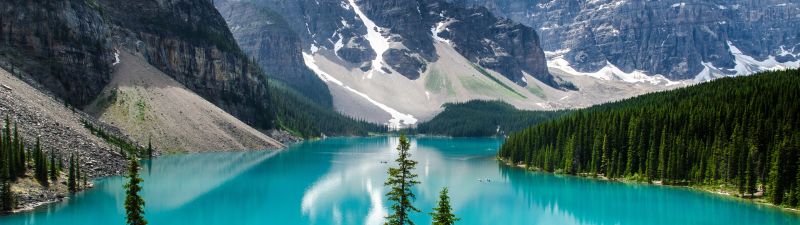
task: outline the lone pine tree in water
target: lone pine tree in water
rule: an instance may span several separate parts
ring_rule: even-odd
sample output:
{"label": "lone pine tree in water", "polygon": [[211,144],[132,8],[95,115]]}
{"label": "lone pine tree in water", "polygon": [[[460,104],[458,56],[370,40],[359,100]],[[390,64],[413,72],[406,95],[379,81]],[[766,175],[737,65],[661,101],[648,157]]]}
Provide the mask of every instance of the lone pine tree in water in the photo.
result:
{"label": "lone pine tree in water", "polygon": [[449,202],[448,190],[445,186],[440,192],[438,206],[434,208],[434,212],[429,214],[433,217],[433,225],[453,225],[456,221],[461,220],[452,213],[452,209]]}
{"label": "lone pine tree in water", "polygon": [[405,135],[401,135],[398,147],[398,158],[395,160],[398,164],[396,168],[388,168],[389,179],[384,183],[392,189],[387,194],[388,200],[392,202],[390,208],[394,212],[386,217],[387,220],[386,225],[411,225],[415,224],[409,218],[409,212],[419,212],[419,210],[410,203],[416,198],[411,188],[420,182],[414,179],[418,176],[412,172],[417,162],[410,159],[411,154],[409,152],[410,144]]}
{"label": "lone pine tree in water", "polygon": [[125,204],[127,223],[129,225],[146,225],[147,222],[144,217],[144,212],[143,210],[145,202],[139,195],[139,191],[142,189],[140,185],[142,180],[139,176],[139,167],[138,160],[134,157],[129,160],[131,161],[128,173],[129,182],[125,186],[127,196],[126,197]]}

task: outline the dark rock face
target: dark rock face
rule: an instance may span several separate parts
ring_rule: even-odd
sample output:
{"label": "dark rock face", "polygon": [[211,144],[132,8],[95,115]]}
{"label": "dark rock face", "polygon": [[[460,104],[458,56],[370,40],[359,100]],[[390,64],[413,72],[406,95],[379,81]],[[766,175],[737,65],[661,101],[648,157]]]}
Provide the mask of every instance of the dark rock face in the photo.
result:
{"label": "dark rock face", "polygon": [[476,62],[482,66],[499,72],[516,83],[524,86],[527,84],[523,80],[523,71],[543,82],[554,87],[563,87],[548,71],[546,65],[546,58],[539,44],[538,36],[533,29],[507,19],[503,19],[492,16],[485,8],[475,8],[469,9],[454,7],[444,3],[440,3],[432,6],[446,7],[438,11],[442,12],[437,23],[449,21],[445,31],[436,35],[451,41],[457,51],[471,61]]}
{"label": "dark rock face", "polygon": [[[236,2],[216,1],[216,6],[220,13],[231,26],[231,31],[244,52],[258,63],[271,77],[284,83],[296,90],[300,90],[308,97],[324,106],[332,107],[332,98],[326,84],[319,79],[303,62],[302,53],[302,44],[298,36],[288,26],[281,16],[270,10],[247,2]],[[354,52],[352,56],[357,57],[359,53]]]}
{"label": "dark rock face", "polygon": [[409,53],[415,53],[425,60],[430,61],[436,60],[438,56],[436,55],[431,32],[432,22],[434,22],[430,16],[439,14],[430,10],[439,10],[426,7],[428,3],[424,1],[408,0],[357,0],[356,2],[361,10],[377,25],[388,30],[392,34],[391,39],[395,42],[401,42],[405,48],[407,48]]}
{"label": "dark rock face", "polygon": [[237,45],[224,20],[209,0],[124,1],[108,0],[98,0],[110,21],[116,44],[132,52],[142,55],[147,61],[204,98],[248,124],[263,129],[268,129],[274,126],[269,103],[270,99],[266,77],[257,64],[251,63]]}
{"label": "dark rock face", "polygon": [[109,31],[105,25],[96,5],[91,5],[85,1],[39,1],[5,0],[0,3],[0,58],[11,63],[9,70],[18,70],[28,74],[50,91],[65,99],[73,105],[83,106],[93,100],[110,81],[111,64],[115,61],[111,44],[107,39]]}
{"label": "dark rock face", "polygon": [[396,71],[402,75],[409,79],[415,79],[420,78],[421,72],[425,71],[426,67],[425,62],[415,57],[414,56],[413,52],[407,49],[389,49],[383,54],[385,62]]}
{"label": "dark rock face", "polygon": [[[359,9],[380,28],[379,32],[392,43],[389,50],[382,53],[383,61],[393,70],[410,79],[417,79],[427,68],[427,63],[438,60],[434,44],[434,35],[447,38],[456,50],[472,62],[496,71],[521,85],[527,85],[522,78],[523,71],[554,87],[563,88],[563,85],[548,73],[544,54],[538,43],[538,37],[533,29],[509,20],[498,18],[485,9],[470,9],[440,0],[353,0]],[[365,37],[367,28],[352,6],[350,0],[300,0],[294,1],[272,0],[244,0],[269,9],[281,15],[286,20],[288,25],[302,40],[304,49],[313,51],[316,47],[334,50],[339,58],[365,71],[372,67],[371,62],[378,55]],[[432,34],[433,27],[447,20],[451,20],[442,34]],[[230,24],[234,27],[240,24]]]}
{"label": "dark rock face", "polygon": [[304,49],[309,49],[313,46],[329,49],[334,49],[337,42],[341,41],[342,46],[337,53],[343,59],[351,63],[358,64],[367,62],[376,57],[375,52],[364,38],[367,32],[362,22],[354,14],[346,0],[296,0],[292,1],[278,0],[245,0],[241,2],[251,2],[258,6],[270,9],[284,18],[290,28],[300,37]]}
{"label": "dark rock face", "polygon": [[543,48],[548,51],[568,50],[564,57],[575,69],[585,72],[594,72],[610,63],[627,72],[639,70],[649,74],[660,74],[671,79],[691,79],[703,70],[702,61],[731,73],[735,63],[728,44],[730,42],[744,53],[758,60],[764,60],[773,55],[778,62],[796,61],[800,52],[800,10],[800,3],[788,0],[697,0],[637,1],[606,0],[596,1],[560,0],[451,0],[460,4],[485,6],[495,13],[536,28],[540,35]]}

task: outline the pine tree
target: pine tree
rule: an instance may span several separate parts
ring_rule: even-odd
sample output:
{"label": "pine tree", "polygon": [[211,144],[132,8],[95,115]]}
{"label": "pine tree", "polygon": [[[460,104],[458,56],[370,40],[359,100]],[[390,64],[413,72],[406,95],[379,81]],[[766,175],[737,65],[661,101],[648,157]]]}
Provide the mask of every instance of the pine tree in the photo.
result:
{"label": "pine tree", "polygon": [[453,225],[456,221],[461,220],[452,213],[452,209],[449,202],[448,190],[445,186],[440,192],[438,206],[434,208],[434,212],[430,213],[433,218],[433,225]]}
{"label": "pine tree", "polygon": [[792,190],[793,195],[791,196],[790,197],[788,205],[792,207],[797,207],[800,203],[800,167],[798,167],[798,169],[796,173],[795,183],[795,187],[793,191]]}
{"label": "pine tree", "polygon": [[49,167],[50,165],[49,172],[50,180],[55,183],[58,179],[57,166],[55,152],[56,151],[52,150],[50,152],[50,160]]}
{"label": "pine tree", "polygon": [[19,175],[17,171],[18,167],[16,157],[16,153],[18,152],[19,144],[19,137],[16,125],[13,131],[13,138],[8,149],[6,153],[5,164],[6,162],[9,171],[8,173],[11,180],[15,181]]}
{"label": "pine tree", "polygon": [[744,194],[752,194],[756,192],[756,185],[757,181],[756,170],[756,163],[754,161],[758,153],[757,145],[751,140],[749,144],[750,145],[748,153],[748,160],[746,160],[746,168],[744,176],[745,176],[745,181]]}
{"label": "pine tree", "polygon": [[0,212],[7,212],[12,210],[15,206],[15,200],[12,192],[11,191],[11,184],[10,180],[0,178]]}
{"label": "pine tree", "polygon": [[83,173],[82,180],[82,188],[84,189],[88,188],[88,175],[85,173]]}
{"label": "pine tree", "polygon": [[76,186],[77,190],[81,190],[80,181],[81,183],[82,174],[80,157],[78,156],[76,156],[75,167],[75,178]]}
{"label": "pine tree", "polygon": [[74,154],[70,156],[69,164],[68,179],[67,185],[70,192],[77,192],[76,169],[75,155]]}
{"label": "pine tree", "polygon": [[565,148],[564,159],[564,172],[567,174],[574,174],[574,168],[573,163],[574,165],[575,145],[575,136],[571,136],[567,141]]}
{"label": "pine tree", "polygon": [[8,116],[6,116],[4,129],[2,133],[2,141],[3,145],[0,152],[0,177],[11,180],[10,168],[10,164],[7,159],[12,149],[11,135],[10,128],[10,122]]}
{"label": "pine tree", "polygon": [[387,194],[388,200],[392,202],[390,208],[394,212],[385,218],[388,220],[387,225],[411,225],[415,224],[410,219],[409,212],[420,212],[410,203],[416,198],[411,188],[420,182],[414,179],[418,176],[412,172],[418,162],[410,159],[411,155],[409,152],[410,144],[405,135],[401,135],[399,144],[397,148],[398,152],[398,157],[396,160],[398,168],[388,168],[389,179],[384,183],[392,189]]}
{"label": "pine tree", "polygon": [[[0,212],[7,212],[13,209],[15,205],[14,199],[11,190],[11,182],[10,175],[9,166],[7,163],[0,167]],[[6,155],[0,155],[0,158],[4,158]],[[3,136],[8,136],[4,134]],[[7,143],[5,146],[7,147]]]}
{"label": "pine tree", "polygon": [[5,164],[6,151],[6,147],[7,149],[8,142],[6,139],[6,134],[4,131],[6,129],[2,129],[4,130],[0,133],[0,181],[2,181],[6,178],[4,173],[2,172],[6,170],[7,164],[6,162]]}
{"label": "pine tree", "polygon": [[24,140],[20,138],[14,160],[16,160],[17,169],[15,170],[17,173],[16,177],[20,177],[24,176],[27,171],[25,152],[25,149]]}
{"label": "pine tree", "polygon": [[140,184],[143,180],[139,176],[139,166],[137,158],[132,158],[130,164],[128,174],[129,182],[124,186],[127,194],[125,202],[126,216],[128,225],[146,225],[147,223],[144,217],[144,209],[145,201],[138,195],[142,188],[141,188]]}
{"label": "pine tree", "polygon": [[46,187],[49,186],[48,178],[47,161],[45,156],[41,148],[40,141],[37,137],[34,155],[35,161],[35,178],[41,185]]}
{"label": "pine tree", "polygon": [[152,159],[153,155],[153,150],[152,146],[151,141],[152,140],[148,139],[148,143],[147,152],[149,159]]}

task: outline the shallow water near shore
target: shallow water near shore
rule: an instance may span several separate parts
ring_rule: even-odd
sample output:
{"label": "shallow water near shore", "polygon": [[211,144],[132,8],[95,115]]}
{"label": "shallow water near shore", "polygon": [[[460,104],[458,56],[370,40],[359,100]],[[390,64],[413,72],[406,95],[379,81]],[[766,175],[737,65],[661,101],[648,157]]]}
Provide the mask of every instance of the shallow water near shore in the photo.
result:
{"label": "shallow water near shore", "polygon": [[[335,138],[297,144],[284,151],[265,151],[171,155],[144,162],[142,171],[146,217],[150,224],[319,224],[381,224],[388,209],[383,184],[388,166],[393,165],[394,149],[398,142],[397,137],[373,137],[369,138]],[[421,184],[414,189],[417,196],[414,205],[423,211],[412,216],[416,224],[430,224],[429,213],[438,199],[438,191],[444,186],[450,187],[451,203],[461,220],[456,224],[564,224],[639,224],[644,225],[689,224],[746,224],[773,225],[800,224],[800,216],[769,207],[686,189],[622,183],[530,172],[503,165],[493,158],[502,140],[489,138],[412,138],[412,155],[419,163],[416,168]],[[0,224],[87,225],[125,224],[123,184],[127,181],[122,177],[110,177],[98,180],[94,189],[74,196],[71,200],[42,207],[32,212],[0,217]]]}

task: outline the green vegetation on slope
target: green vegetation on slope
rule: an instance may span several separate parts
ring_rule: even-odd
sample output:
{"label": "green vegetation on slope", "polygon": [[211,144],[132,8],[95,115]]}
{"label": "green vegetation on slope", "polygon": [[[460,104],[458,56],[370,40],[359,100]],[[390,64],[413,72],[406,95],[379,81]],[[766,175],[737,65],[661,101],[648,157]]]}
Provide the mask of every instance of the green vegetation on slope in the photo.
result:
{"label": "green vegetation on slope", "polygon": [[526,88],[529,92],[533,94],[542,99],[547,99],[547,97],[543,89],[539,86],[535,84],[529,84]]}
{"label": "green vegetation on slope", "polygon": [[511,135],[499,150],[499,157],[515,164],[525,164],[530,168],[562,173],[601,175],[611,178],[624,178],[651,181],[661,180],[664,184],[676,184],[730,186],[742,195],[750,197],[765,194],[772,204],[796,207],[800,199],[800,169],[798,165],[800,152],[800,70],[761,73],[749,77],[727,78],[672,91],[649,94],[622,101],[589,108],[552,121],[540,124]]}
{"label": "green vegetation on slope", "polygon": [[519,93],[498,79],[493,76],[487,71],[482,67],[476,64],[472,63],[471,62],[472,67],[482,74],[502,87],[507,90],[513,93],[522,98],[527,98],[527,97]]}
{"label": "green vegetation on slope", "polygon": [[425,81],[425,85],[426,89],[434,93],[444,93],[448,95],[454,95],[455,91],[453,87],[452,82],[436,68],[432,68]]}
{"label": "green vegetation on slope", "polygon": [[308,138],[313,137],[319,137],[323,135],[335,135],[339,136],[350,135],[366,135],[370,133],[387,133],[387,127],[385,126],[347,117],[329,108],[323,107],[304,97],[297,93],[293,90],[284,86],[278,82],[273,81],[269,83],[270,87],[271,106],[274,111],[277,126],[296,135]]}
{"label": "green vegetation on slope", "polygon": [[122,155],[135,155],[141,157],[143,157],[145,153],[144,149],[133,143],[123,138],[110,134],[102,129],[93,125],[93,124],[86,121],[82,121],[84,127],[90,131],[94,135],[101,138],[111,145],[117,146],[120,150]]}
{"label": "green vegetation on slope", "polygon": [[449,103],[444,105],[445,110],[436,116],[432,120],[419,124],[416,129],[416,132],[424,134],[453,136],[458,137],[471,137],[500,135],[506,133],[521,130],[529,126],[563,115],[569,111],[530,111],[520,110],[509,104],[501,101],[473,100],[465,103]]}

